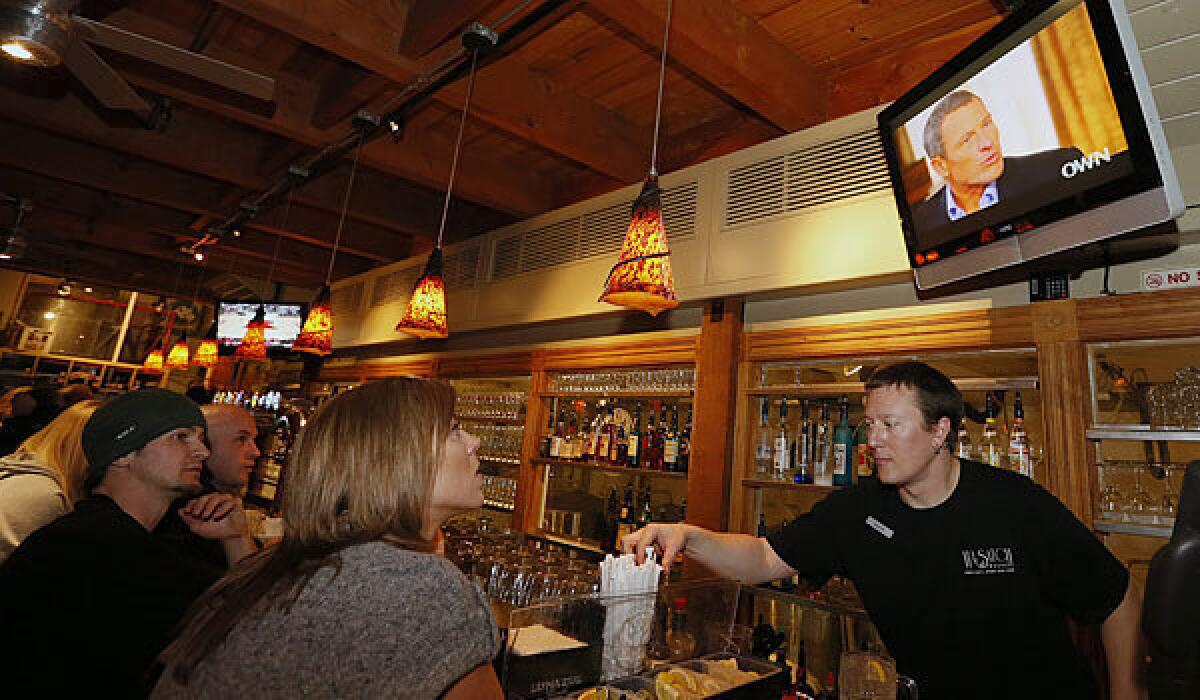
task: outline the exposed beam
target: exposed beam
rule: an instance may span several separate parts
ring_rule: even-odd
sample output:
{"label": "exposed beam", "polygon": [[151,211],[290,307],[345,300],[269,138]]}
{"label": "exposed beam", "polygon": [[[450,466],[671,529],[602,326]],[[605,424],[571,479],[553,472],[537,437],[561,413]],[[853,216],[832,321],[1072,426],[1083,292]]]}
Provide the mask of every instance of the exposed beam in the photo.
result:
{"label": "exposed beam", "polygon": [[[668,58],[786,132],[795,131],[825,122],[830,88],[819,73],[773,36],[752,17],[743,13],[729,0],[688,0],[674,3]],[[661,0],[588,0],[589,12],[611,20],[657,51],[662,45],[666,6]]]}
{"label": "exposed beam", "polygon": [[497,4],[497,0],[411,0],[399,46],[400,53],[411,58],[417,58],[427,53],[459,32],[471,21],[479,18],[491,7]]}
{"label": "exposed beam", "polygon": [[[131,159],[91,145],[59,138],[22,125],[6,123],[6,147],[0,150],[0,163],[14,168],[186,213],[214,218],[225,214],[241,200],[227,200],[226,185],[213,180],[185,173],[139,159]],[[268,230],[324,250],[331,250],[338,219],[332,214],[293,204],[289,211],[286,230],[280,228],[281,217],[273,214],[256,219],[250,229]],[[351,222],[346,226],[340,251],[377,263],[396,261],[398,251],[411,244],[411,238],[358,222]]]}
{"label": "exposed beam", "polygon": [[[89,143],[260,193],[270,186],[271,179],[254,173],[263,154],[278,151],[278,141],[180,106],[163,132],[114,128],[79,97],[71,94],[56,99],[31,97],[0,86],[0,115],[19,123]],[[355,182],[353,202],[347,218],[430,241],[441,214],[441,197],[431,190],[397,180],[361,166]],[[345,190],[344,174],[331,173],[297,190],[292,206],[310,207],[335,215],[340,212]],[[511,222],[511,217],[464,202],[450,211],[455,227],[475,233],[493,229]],[[371,251],[368,242],[344,239],[349,244]]]}
{"label": "exposed beam", "polygon": [[[278,107],[272,115],[261,114],[225,100],[195,92],[157,75],[129,70],[122,75],[133,84],[232,121],[319,149],[341,138],[349,128],[327,132],[310,124],[317,91],[316,85],[300,83],[303,87],[289,94],[281,85],[277,95]],[[511,215],[526,216],[553,208],[554,183],[537,174],[481,153],[472,153],[472,167],[459,169],[454,190],[465,199]],[[416,134],[399,145],[379,140],[364,147],[361,159],[362,165],[411,181],[437,191],[445,189],[453,148],[453,134]],[[122,27],[173,43],[185,43],[187,38],[171,40],[180,33],[179,29],[129,10],[117,12]],[[255,65],[254,59],[225,50],[218,52],[214,47],[210,55],[237,65]],[[306,6],[318,12],[343,4],[337,1]],[[364,18],[351,15],[340,20],[367,23]],[[281,78],[279,71],[264,70],[265,74]],[[295,3],[283,2],[288,7]]]}
{"label": "exposed beam", "polygon": [[[642,130],[634,129],[625,117],[508,58],[480,71],[472,107],[479,118],[495,127],[529,141],[623,182],[641,178],[649,143]],[[222,4],[358,64],[396,83],[406,84],[422,72],[422,65],[398,56],[395,48],[403,38],[394,14],[389,15],[381,2],[366,0],[330,0],[320,3],[297,3],[292,0],[219,0]],[[435,98],[454,109],[461,108],[466,85],[457,84],[438,92]]]}

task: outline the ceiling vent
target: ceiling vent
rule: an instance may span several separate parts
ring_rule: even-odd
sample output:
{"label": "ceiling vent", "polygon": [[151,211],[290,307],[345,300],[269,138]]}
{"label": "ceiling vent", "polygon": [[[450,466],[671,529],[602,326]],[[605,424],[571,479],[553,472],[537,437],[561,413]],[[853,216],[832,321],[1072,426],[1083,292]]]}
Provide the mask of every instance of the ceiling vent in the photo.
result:
{"label": "ceiling vent", "polygon": [[865,130],[854,134],[733,169],[729,174],[723,228],[730,229],[784,215],[788,215],[887,189],[890,185],[889,175],[879,136],[875,130]]}

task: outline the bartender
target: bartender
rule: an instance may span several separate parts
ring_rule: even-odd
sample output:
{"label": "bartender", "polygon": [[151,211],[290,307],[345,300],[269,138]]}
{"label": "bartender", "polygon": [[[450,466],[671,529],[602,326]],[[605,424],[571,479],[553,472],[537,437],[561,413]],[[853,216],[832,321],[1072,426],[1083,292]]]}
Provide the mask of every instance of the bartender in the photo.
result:
{"label": "bartender", "polygon": [[956,429],[963,414],[962,396],[949,377],[921,362],[903,362],[879,369],[866,384],[865,422],[879,477],[833,493],[812,509],[765,538],[714,532],[684,524],[652,524],[622,539],[624,551],[641,555],[654,545],[668,564],[681,552],[724,576],[751,584],[799,574],[815,587],[837,574],[853,580],[872,619],[901,672],[917,680],[922,699],[1039,698],[1094,700],[1102,696],[1085,657],[1074,644],[1068,622],[1101,625],[1112,699],[1139,698],[1138,650],[1141,595],[1125,568],[1062,503],[1027,477],[955,456]]}

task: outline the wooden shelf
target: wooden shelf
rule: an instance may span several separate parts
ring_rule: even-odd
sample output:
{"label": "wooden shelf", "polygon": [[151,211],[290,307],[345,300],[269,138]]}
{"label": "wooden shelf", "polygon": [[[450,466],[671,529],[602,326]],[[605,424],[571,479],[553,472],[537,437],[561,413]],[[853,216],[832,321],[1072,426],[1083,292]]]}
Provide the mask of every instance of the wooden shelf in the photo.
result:
{"label": "wooden shelf", "polygon": [[1122,534],[1137,535],[1167,538],[1171,536],[1174,527],[1173,523],[1156,525],[1130,522],[1121,522],[1098,519],[1093,523],[1096,531],[1114,534]]}
{"label": "wooden shelf", "polygon": [[585,540],[578,540],[548,533],[540,530],[530,534],[536,537],[552,543],[564,545],[591,552],[599,554],[605,554],[604,550],[596,543]]}
{"label": "wooden shelf", "polygon": [[592,398],[596,399],[619,398],[638,398],[647,399],[670,398],[690,398],[693,394],[692,390],[635,391],[629,390],[621,390],[608,392],[582,392],[578,391],[564,392],[554,391],[541,393],[541,396],[547,398]]}
{"label": "wooden shelf", "polygon": [[847,616],[865,618],[869,617],[862,608],[844,606],[817,599],[812,599],[805,595],[758,586],[743,586],[744,590],[750,591],[753,595],[779,601]]}
{"label": "wooden shelf", "polygon": [[515,510],[515,506],[511,505],[504,505],[485,502],[482,507],[486,509],[500,512],[511,513]]}
{"label": "wooden shelf", "polygon": [[523,426],[526,421],[522,418],[476,417],[478,416],[460,415],[456,414],[455,419],[463,423],[472,423],[492,425],[519,425]]}
{"label": "wooden shelf", "polygon": [[[742,393],[751,396],[776,396],[783,395],[801,397],[830,397],[842,394],[860,394],[865,392],[864,382],[829,382],[827,383],[810,383],[751,388]],[[970,378],[957,379],[953,381],[960,391],[969,392],[1007,390],[1035,390],[1039,388],[1039,379],[1035,375],[1026,377]]]}
{"label": "wooden shelf", "polygon": [[520,465],[520,457],[478,455],[477,456],[481,462],[488,462],[516,466]]}
{"label": "wooden shelf", "polygon": [[1091,440],[1110,439],[1114,440],[1200,442],[1200,431],[1189,430],[1156,429],[1143,425],[1111,425],[1107,426],[1098,426],[1086,431],[1087,438]]}
{"label": "wooden shelf", "polygon": [[742,486],[750,488],[767,488],[825,493],[834,491],[845,487],[828,486],[812,484],[799,484],[781,480],[749,478],[742,479]]}
{"label": "wooden shelf", "polygon": [[549,459],[543,458],[535,458],[531,460],[536,464],[567,467],[580,467],[588,469],[635,475],[642,475],[659,478],[687,479],[688,474],[684,472],[671,472],[623,467],[614,465],[590,462],[582,462]]}

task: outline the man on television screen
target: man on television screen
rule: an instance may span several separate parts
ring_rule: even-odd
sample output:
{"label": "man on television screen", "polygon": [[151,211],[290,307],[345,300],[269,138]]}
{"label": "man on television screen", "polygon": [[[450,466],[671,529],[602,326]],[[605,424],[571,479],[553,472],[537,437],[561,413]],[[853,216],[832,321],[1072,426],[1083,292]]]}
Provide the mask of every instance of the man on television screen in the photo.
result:
{"label": "man on television screen", "polygon": [[931,197],[912,206],[913,225],[917,232],[928,232],[999,203],[1053,186],[1062,179],[1061,170],[1064,163],[1081,158],[1083,154],[1078,148],[1057,148],[1023,156],[1005,157],[1001,148],[998,129],[988,108],[978,96],[966,90],[959,90],[948,95],[934,108],[924,129],[924,144],[931,166],[946,183]]}

